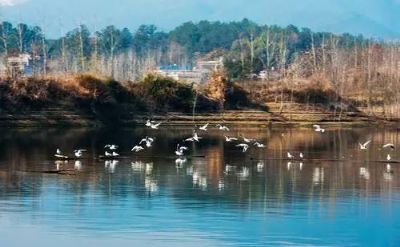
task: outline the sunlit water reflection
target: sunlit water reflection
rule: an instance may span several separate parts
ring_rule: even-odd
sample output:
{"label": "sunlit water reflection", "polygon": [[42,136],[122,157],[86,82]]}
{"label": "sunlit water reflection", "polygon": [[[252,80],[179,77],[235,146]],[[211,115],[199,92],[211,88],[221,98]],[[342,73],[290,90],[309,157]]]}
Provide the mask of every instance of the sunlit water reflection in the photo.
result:
{"label": "sunlit water reflection", "polygon": [[[0,147],[0,246],[22,246],[34,243],[43,246],[107,246],[112,245],[189,246],[266,246],[270,245],[363,246],[397,246],[400,242],[400,165],[392,163],[389,171],[384,160],[389,152],[394,160],[400,160],[399,152],[381,149],[382,144],[389,142],[400,144],[398,130],[366,129],[332,129],[323,134],[307,129],[235,129],[228,135],[233,136],[243,135],[249,138],[254,138],[265,144],[265,149],[252,146],[246,154],[233,143],[226,143],[222,132],[215,130],[200,134],[203,138],[200,143],[188,144],[190,150],[185,158],[178,160],[174,153],[177,143],[191,135],[192,129],[179,127],[157,130],[150,130],[141,128],[118,130],[86,130],[82,129],[62,130],[41,129],[33,130],[1,130]],[[55,161],[51,158],[57,147],[70,152],[77,148],[86,148],[88,151],[81,160]],[[118,144],[123,158],[119,160],[98,160],[106,143]],[[154,136],[156,140],[151,148],[137,154],[129,151],[143,136]],[[372,143],[368,150],[359,150],[358,143],[372,138]],[[297,157],[301,151],[306,159],[287,160],[287,151]],[[61,174],[50,174],[57,170],[66,172]]]}

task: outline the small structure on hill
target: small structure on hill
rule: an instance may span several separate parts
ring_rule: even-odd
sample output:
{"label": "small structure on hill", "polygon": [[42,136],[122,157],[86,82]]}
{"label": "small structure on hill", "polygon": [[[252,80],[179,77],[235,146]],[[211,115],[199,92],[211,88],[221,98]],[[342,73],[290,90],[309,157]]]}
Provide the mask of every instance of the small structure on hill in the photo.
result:
{"label": "small structure on hill", "polygon": [[210,75],[214,72],[219,70],[223,68],[223,62],[222,57],[217,60],[200,60],[196,61],[195,67],[173,65],[161,66],[155,72],[160,75],[170,77],[176,80],[180,80],[185,81],[189,83],[196,83],[198,84],[206,82]]}
{"label": "small structure on hill", "polygon": [[20,54],[16,56],[10,56],[4,59],[6,60],[5,64],[0,64],[0,75],[3,76],[8,76],[12,78],[17,78],[21,76],[27,76],[32,75],[33,71],[32,64],[32,58],[30,54]]}

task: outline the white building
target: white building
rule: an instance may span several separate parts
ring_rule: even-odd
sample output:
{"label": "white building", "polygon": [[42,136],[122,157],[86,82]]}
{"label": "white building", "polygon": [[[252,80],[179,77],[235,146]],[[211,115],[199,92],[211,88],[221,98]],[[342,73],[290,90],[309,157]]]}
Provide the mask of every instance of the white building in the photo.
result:
{"label": "white building", "polygon": [[4,77],[5,76],[16,77],[21,76],[28,75],[32,74],[32,59],[31,55],[27,54],[20,54],[17,56],[10,56],[2,60],[5,60],[5,64],[3,63],[0,64],[0,75]]}
{"label": "white building", "polygon": [[223,59],[222,57],[217,60],[210,60],[206,61],[200,60],[196,62],[196,66],[191,69],[187,67],[180,67],[176,65],[164,66],[159,67],[156,73],[164,76],[170,77],[177,80],[185,81],[189,83],[202,83],[206,81],[211,73],[218,70],[223,68]]}

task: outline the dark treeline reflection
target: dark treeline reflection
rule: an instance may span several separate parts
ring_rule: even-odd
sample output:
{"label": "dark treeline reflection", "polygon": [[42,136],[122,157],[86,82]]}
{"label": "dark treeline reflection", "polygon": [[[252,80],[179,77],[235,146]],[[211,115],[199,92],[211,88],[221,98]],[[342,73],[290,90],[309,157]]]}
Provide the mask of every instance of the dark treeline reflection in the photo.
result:
{"label": "dark treeline reflection", "polygon": [[[203,202],[202,206],[211,206],[222,203],[229,207],[284,208],[300,201],[326,200],[333,203],[337,200],[350,196],[364,197],[377,196],[399,189],[400,168],[392,163],[390,173],[384,163],[375,162],[384,159],[389,152],[396,161],[396,153],[381,149],[382,144],[388,142],[399,143],[399,134],[395,130],[369,129],[333,129],[324,134],[317,133],[307,129],[243,129],[237,128],[227,134],[231,136],[243,135],[249,138],[254,138],[266,144],[266,148],[251,147],[247,153],[243,153],[234,144],[226,143],[222,132],[215,130],[200,134],[205,138],[198,144],[187,143],[190,149],[187,158],[187,162],[181,165],[176,165],[174,151],[177,143],[191,135],[192,130],[188,128],[156,130],[138,129],[116,129],[89,130],[82,129],[62,130],[58,129],[10,130],[2,130],[0,141],[0,197],[5,200],[10,197],[40,197],[50,189],[46,187],[55,188],[61,193],[79,197],[89,194],[101,195],[100,199],[110,202],[123,198],[136,197],[141,199],[167,196],[184,207],[186,200],[197,200]],[[57,146],[69,154],[76,148],[84,148],[88,150],[86,157],[78,161],[62,162],[51,160]],[[118,161],[100,161],[95,158],[103,153],[103,146],[108,143],[114,143],[120,146],[120,154],[127,157]],[[130,152],[131,147],[136,144],[143,136],[154,136],[157,140],[152,148],[136,155]],[[57,175],[45,174],[40,172],[55,170],[58,164],[59,169],[77,171],[68,175]],[[286,159],[287,151],[298,157],[299,152],[303,152],[306,158],[302,161],[296,160],[290,161]],[[368,150],[359,150],[358,143],[372,138],[372,144]],[[232,170],[227,171],[226,165],[232,166]]]}

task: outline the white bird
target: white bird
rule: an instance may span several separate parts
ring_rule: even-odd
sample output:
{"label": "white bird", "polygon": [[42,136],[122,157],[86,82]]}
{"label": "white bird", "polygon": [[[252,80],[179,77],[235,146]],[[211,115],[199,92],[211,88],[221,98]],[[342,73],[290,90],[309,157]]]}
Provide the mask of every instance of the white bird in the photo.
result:
{"label": "white bird", "polygon": [[201,139],[203,138],[198,136],[197,132],[194,132],[193,139],[197,142],[199,142],[200,138]]}
{"label": "white bird", "polygon": [[139,145],[137,145],[133,147],[131,151],[138,152],[142,151],[143,150],[145,149],[141,146]]}
{"label": "white bird", "polygon": [[104,146],[106,147],[104,148],[108,148],[110,150],[117,150],[118,148],[118,146],[113,144],[108,144]]}
{"label": "white bird", "polygon": [[265,145],[258,142],[256,142],[253,144],[259,148],[265,148],[266,146]]}
{"label": "white bird", "polygon": [[371,140],[368,140],[368,141],[362,144],[363,143],[359,143],[360,148],[361,150],[365,150],[369,147],[368,146],[371,142]]}
{"label": "white bird", "polygon": [[184,146],[179,147],[181,146],[178,144],[175,153],[177,156],[182,156],[184,155],[184,151],[188,150],[188,148]]}
{"label": "white bird", "polygon": [[112,155],[112,153],[110,153],[107,151],[105,151],[105,156],[107,157],[111,157]]}
{"label": "white bird", "polygon": [[287,152],[287,155],[288,159],[292,159],[295,157],[289,152]]}
{"label": "white bird", "polygon": [[147,119],[145,126],[147,127],[151,127],[152,123],[152,121],[148,120]]}
{"label": "white bird", "polygon": [[204,125],[199,128],[199,129],[203,131],[207,131],[208,125],[209,127],[209,123],[208,123]]}
{"label": "white bird", "polygon": [[302,160],[304,157],[304,156],[302,152],[300,152],[299,156]]}
{"label": "white bird", "polygon": [[237,141],[239,139],[237,138],[225,136],[226,143],[227,142]]}
{"label": "white bird", "polygon": [[243,136],[242,137],[243,141],[247,143],[250,143],[254,141],[254,139],[250,139]]}
{"label": "white bird", "polygon": [[146,137],[142,139],[139,143],[140,146],[144,141],[146,143],[146,147],[150,148],[151,147],[153,142],[154,142],[154,138],[148,137],[146,135]]}
{"label": "white bird", "polygon": [[387,154],[387,159],[386,157],[387,161],[389,161],[391,160],[391,158],[390,154]]}
{"label": "white bird", "polygon": [[190,138],[185,139],[185,142],[199,142],[202,137],[199,137],[197,133],[198,132],[194,132],[192,137]]}
{"label": "white bird", "polygon": [[68,156],[67,156],[63,154],[62,154],[61,150],[57,148],[56,153],[54,156],[57,158],[66,159],[68,159]]}
{"label": "white bird", "polygon": [[247,151],[249,147],[249,145],[244,143],[236,145],[236,147],[241,147],[242,149],[242,151],[243,153]]}
{"label": "white bird", "polygon": [[383,145],[383,148],[389,148],[393,150],[395,149],[395,145],[391,143],[390,143]]}
{"label": "white bird", "polygon": [[83,156],[83,152],[87,152],[86,151],[85,149],[77,149],[79,150],[74,150],[74,153],[75,157],[79,158]]}
{"label": "white bird", "polygon": [[229,131],[229,128],[226,126],[219,124],[215,125],[219,128],[219,130],[225,131]]}
{"label": "white bird", "polygon": [[322,126],[315,124],[313,126],[316,132],[319,132],[324,133],[325,131],[326,130],[320,127]]}
{"label": "white bird", "polygon": [[115,157],[119,156],[119,154],[115,152],[112,152],[112,156]]}
{"label": "white bird", "polygon": [[153,129],[158,129],[158,127],[163,123],[161,122],[160,122],[156,124],[151,123],[150,128]]}
{"label": "white bird", "polygon": [[184,140],[186,142],[194,142],[195,141],[193,137],[191,137]]}

